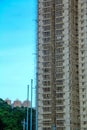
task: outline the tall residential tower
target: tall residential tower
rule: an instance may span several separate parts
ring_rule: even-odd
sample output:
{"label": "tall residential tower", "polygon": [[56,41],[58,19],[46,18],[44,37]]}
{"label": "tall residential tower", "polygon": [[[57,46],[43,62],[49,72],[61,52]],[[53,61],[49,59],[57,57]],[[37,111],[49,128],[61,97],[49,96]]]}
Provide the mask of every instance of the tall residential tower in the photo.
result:
{"label": "tall residential tower", "polygon": [[79,51],[79,85],[80,101],[80,120],[81,130],[86,130],[87,128],[87,0],[78,0],[78,35]]}
{"label": "tall residential tower", "polygon": [[[37,77],[38,81],[38,115],[38,130],[85,130],[85,128],[87,128],[87,96],[87,72],[86,68],[87,58],[87,7],[87,0],[38,0],[38,59],[37,63],[38,75]],[[83,116],[86,114],[86,117]],[[83,104],[84,101],[84,106]]]}

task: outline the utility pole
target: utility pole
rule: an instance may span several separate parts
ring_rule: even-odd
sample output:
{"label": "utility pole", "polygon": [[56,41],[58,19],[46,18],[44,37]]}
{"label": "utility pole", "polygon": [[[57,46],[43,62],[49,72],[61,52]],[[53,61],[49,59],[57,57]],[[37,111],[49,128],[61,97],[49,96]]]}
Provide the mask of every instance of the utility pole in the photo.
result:
{"label": "utility pole", "polygon": [[53,125],[52,128],[52,130],[56,130],[56,125]]}
{"label": "utility pole", "polygon": [[29,97],[29,84],[27,87],[27,115],[26,120],[27,118],[26,126],[26,130],[28,130],[28,109],[29,105],[28,107]]}
{"label": "utility pole", "polygon": [[33,87],[33,79],[31,79],[31,103],[30,116],[30,130],[32,130],[32,99],[33,95],[32,91]]}
{"label": "utility pole", "polygon": [[23,130],[25,130],[25,118],[23,121]]}

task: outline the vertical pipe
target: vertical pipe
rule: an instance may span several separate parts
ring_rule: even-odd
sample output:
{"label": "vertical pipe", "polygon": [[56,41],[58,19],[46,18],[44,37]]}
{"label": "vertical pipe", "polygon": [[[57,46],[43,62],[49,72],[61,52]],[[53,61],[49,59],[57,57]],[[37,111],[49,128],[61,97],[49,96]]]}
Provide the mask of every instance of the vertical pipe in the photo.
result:
{"label": "vertical pipe", "polygon": [[32,94],[33,84],[33,79],[31,79],[31,103],[30,116],[30,130],[32,130],[32,100],[33,92]]}
{"label": "vertical pipe", "polygon": [[28,130],[28,109],[29,105],[28,107],[29,95],[29,84],[27,87],[27,119],[26,126],[26,130]]}

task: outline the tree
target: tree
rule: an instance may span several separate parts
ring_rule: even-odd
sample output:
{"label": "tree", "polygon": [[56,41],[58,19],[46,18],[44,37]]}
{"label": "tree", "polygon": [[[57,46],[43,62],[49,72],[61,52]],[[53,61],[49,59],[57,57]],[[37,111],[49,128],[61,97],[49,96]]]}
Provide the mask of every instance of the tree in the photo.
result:
{"label": "tree", "polygon": [[[26,118],[27,108],[21,107],[22,108],[17,107],[13,108],[4,101],[5,100],[0,99],[0,130],[22,130],[23,128],[22,129],[23,125],[22,127],[23,124],[22,123],[25,118],[26,121]],[[35,130],[35,112],[36,114],[35,109],[32,109],[32,116],[33,114],[32,123],[32,130]],[[30,123],[30,107],[29,110],[29,116],[28,114],[29,118],[29,125]]]}
{"label": "tree", "polygon": [[4,125],[0,117],[0,130],[4,130]]}

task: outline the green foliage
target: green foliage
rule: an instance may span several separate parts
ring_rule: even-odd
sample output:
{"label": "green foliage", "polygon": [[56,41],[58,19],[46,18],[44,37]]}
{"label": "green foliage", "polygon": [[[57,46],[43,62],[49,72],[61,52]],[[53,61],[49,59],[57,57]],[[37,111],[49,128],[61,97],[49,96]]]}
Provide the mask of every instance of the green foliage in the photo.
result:
{"label": "green foliage", "polygon": [[[8,105],[4,100],[0,99],[0,130],[23,130],[23,120],[25,119],[26,121],[26,111],[27,113],[26,108],[22,107],[20,108],[18,107],[12,108],[12,106]],[[33,117],[32,126],[32,130],[35,130],[35,111],[36,110],[32,109]],[[29,110],[29,118],[30,116],[30,108]],[[30,122],[30,117],[29,119],[29,124]]]}

